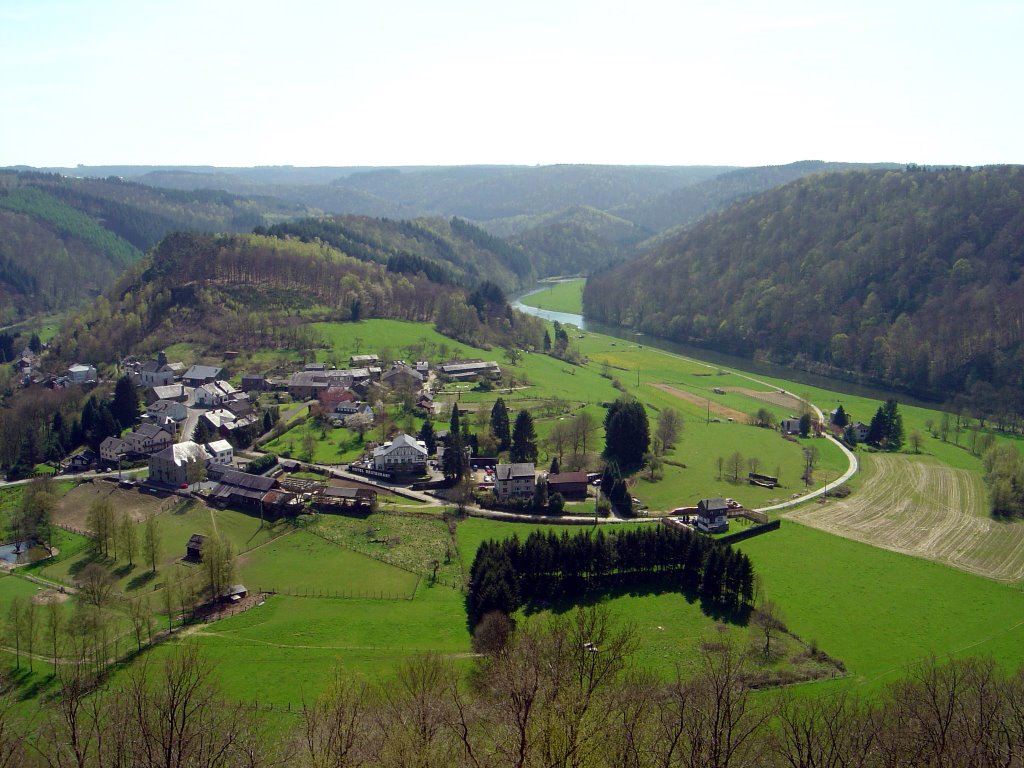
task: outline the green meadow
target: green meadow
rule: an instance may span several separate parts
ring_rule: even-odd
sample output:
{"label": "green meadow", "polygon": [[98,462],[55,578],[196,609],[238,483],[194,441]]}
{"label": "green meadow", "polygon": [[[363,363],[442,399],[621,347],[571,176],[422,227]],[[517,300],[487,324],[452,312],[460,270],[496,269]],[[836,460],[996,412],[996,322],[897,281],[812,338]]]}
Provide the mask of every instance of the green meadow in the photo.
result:
{"label": "green meadow", "polygon": [[582,297],[585,279],[552,282],[542,290],[521,299],[521,303],[546,310],[551,311],[579,314],[583,313]]}

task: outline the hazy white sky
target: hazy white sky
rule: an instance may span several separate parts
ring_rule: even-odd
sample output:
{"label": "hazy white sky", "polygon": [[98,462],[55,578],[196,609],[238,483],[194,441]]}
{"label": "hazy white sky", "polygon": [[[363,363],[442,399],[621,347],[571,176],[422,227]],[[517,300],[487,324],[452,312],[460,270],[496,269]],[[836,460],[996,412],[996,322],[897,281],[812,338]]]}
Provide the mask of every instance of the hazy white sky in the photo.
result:
{"label": "hazy white sky", "polygon": [[454,0],[242,2],[232,0],[174,1],[0,0],[0,163],[43,166],[84,164],[353,165],[509,163],[711,164],[758,165],[805,159],[979,164],[1023,162],[1024,2],[823,2],[519,0],[506,3]]}

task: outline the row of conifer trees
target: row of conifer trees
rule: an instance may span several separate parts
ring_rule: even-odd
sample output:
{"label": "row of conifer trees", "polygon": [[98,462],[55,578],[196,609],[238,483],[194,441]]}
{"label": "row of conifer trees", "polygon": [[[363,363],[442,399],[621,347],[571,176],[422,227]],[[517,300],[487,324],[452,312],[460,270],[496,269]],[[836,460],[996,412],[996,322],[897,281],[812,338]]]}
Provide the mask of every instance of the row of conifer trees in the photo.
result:
{"label": "row of conifer trees", "polygon": [[687,530],[658,525],[611,531],[581,532],[574,535],[533,532],[523,542],[516,536],[501,541],[491,540],[480,546],[471,569],[467,608],[471,624],[475,625],[486,613],[496,610],[509,614],[531,601],[555,596],[571,600],[593,589],[636,584],[656,578],[678,586],[680,591],[699,595],[703,600],[728,609],[734,609],[752,600],[754,588],[754,571],[749,557],[707,537]]}

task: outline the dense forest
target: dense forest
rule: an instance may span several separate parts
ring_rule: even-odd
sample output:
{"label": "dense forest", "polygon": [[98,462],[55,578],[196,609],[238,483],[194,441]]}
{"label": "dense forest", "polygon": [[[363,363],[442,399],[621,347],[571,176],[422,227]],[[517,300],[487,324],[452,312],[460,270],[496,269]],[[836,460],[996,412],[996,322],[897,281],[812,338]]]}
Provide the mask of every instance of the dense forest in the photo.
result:
{"label": "dense forest", "polygon": [[683,342],[771,360],[832,375],[858,378],[934,399],[965,398],[983,415],[1024,411],[1021,371],[1024,363],[1024,250],[1024,170],[1018,167],[851,172],[810,176],[717,213],[640,257],[591,279],[583,295],[587,317]]}
{"label": "dense forest", "polygon": [[5,233],[0,245],[0,321],[10,322],[34,312],[66,309],[88,298],[94,298],[111,285],[124,270],[167,234],[175,230],[246,231],[256,226],[311,212],[306,208],[265,198],[247,199],[216,191],[186,192],[162,190],[117,179],[69,178],[54,174],[0,171],[0,228]]}

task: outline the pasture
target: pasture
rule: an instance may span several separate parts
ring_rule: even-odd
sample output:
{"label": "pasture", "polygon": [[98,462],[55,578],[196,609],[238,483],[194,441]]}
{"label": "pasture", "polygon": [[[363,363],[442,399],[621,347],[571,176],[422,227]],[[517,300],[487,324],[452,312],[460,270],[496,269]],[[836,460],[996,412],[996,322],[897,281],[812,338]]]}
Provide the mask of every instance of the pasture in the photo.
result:
{"label": "pasture", "polygon": [[415,575],[302,530],[278,538],[237,557],[235,562],[236,580],[243,582],[251,590],[280,592],[292,595],[375,597],[391,599],[411,598],[418,580]]}
{"label": "pasture", "polygon": [[778,603],[789,628],[808,641],[816,639],[825,650],[844,661],[855,684],[872,688],[901,677],[911,663],[933,654],[940,659],[956,656],[989,655],[1012,669],[1024,663],[1024,594],[1021,590],[932,562],[846,539],[786,520],[780,530],[743,542],[737,546],[751,558],[768,597]]}
{"label": "pasture", "polygon": [[519,301],[523,304],[551,311],[577,314],[583,314],[582,297],[585,279],[553,281],[543,290],[523,298]]}

